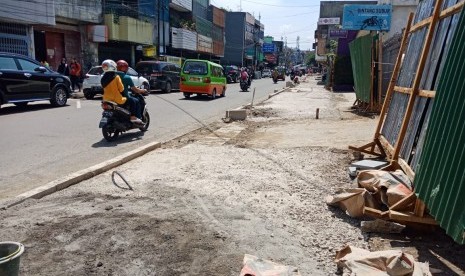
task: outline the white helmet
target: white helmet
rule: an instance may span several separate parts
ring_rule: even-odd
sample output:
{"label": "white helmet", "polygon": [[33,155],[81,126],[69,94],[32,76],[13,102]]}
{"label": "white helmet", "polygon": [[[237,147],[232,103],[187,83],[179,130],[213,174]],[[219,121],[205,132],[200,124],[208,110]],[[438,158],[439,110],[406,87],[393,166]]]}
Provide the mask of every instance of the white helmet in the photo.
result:
{"label": "white helmet", "polygon": [[103,61],[101,67],[102,65],[102,70],[105,72],[116,72],[117,70],[117,65],[114,60],[108,59]]}

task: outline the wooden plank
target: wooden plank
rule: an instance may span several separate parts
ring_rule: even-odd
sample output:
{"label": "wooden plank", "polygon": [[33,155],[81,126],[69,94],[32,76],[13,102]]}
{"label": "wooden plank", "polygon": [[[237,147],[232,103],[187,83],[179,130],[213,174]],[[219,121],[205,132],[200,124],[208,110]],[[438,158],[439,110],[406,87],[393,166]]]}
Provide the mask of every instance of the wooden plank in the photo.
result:
{"label": "wooden plank", "polygon": [[417,198],[416,203],[415,201],[415,206],[414,213],[416,216],[423,217],[424,215],[426,206],[425,206],[424,202]]}
{"label": "wooden plank", "polygon": [[381,128],[384,122],[385,117],[389,108],[391,99],[393,92],[394,87],[397,82],[397,80],[400,70],[402,61],[402,57],[407,47],[408,37],[413,19],[413,13],[410,13],[408,19],[406,27],[404,31],[396,62],[392,73],[391,78],[383,105],[381,110],[380,115],[379,121],[375,132],[374,140],[376,141],[380,135]]}
{"label": "wooden plank", "polygon": [[435,98],[436,91],[428,90],[420,90],[418,95],[422,97],[431,98]]}
{"label": "wooden plank", "polygon": [[371,61],[372,65],[370,69],[370,75],[371,79],[370,84],[370,111],[372,111],[374,110],[373,105],[374,107],[374,88],[375,74],[374,70],[375,68],[374,64],[375,60],[375,46],[373,42],[373,33],[374,32],[370,31],[371,41]]}
{"label": "wooden plank", "polygon": [[[360,147],[349,146],[348,148],[351,150],[358,151],[364,153],[373,155],[382,157],[385,156],[384,152],[379,153],[374,151],[377,144],[374,142],[370,142],[370,143]],[[369,150],[367,149],[370,148]]]}
{"label": "wooden plank", "polygon": [[383,60],[382,56],[383,52],[383,42],[382,35],[380,35],[379,37],[378,50],[379,48],[378,54],[379,52],[378,59],[378,89],[377,110],[379,110],[378,108],[381,106],[382,102],[382,97],[383,69]]}
{"label": "wooden plank", "polygon": [[403,222],[411,222],[423,224],[433,225],[437,225],[436,221],[433,217],[429,216],[421,217],[416,216],[412,213],[405,212],[391,211],[393,210],[389,211],[389,218],[394,221]]}
{"label": "wooden plank", "polygon": [[364,207],[363,212],[364,215],[367,215],[371,217],[383,219],[384,218],[389,218],[389,212],[387,211],[383,211],[373,208],[368,207]]}
{"label": "wooden plank", "polygon": [[416,32],[417,31],[422,28],[427,26],[428,25],[432,22],[432,17],[427,17],[429,18],[424,19],[413,26],[412,27],[410,31],[410,33]]}
{"label": "wooden plank", "polygon": [[[415,193],[413,191],[411,194],[399,201],[390,207],[389,209],[393,211],[398,211],[407,210],[407,208],[411,205],[415,203],[416,197]],[[413,211],[413,208],[412,209]]]}
{"label": "wooden plank", "polygon": [[462,1],[458,3],[448,8],[447,8],[441,12],[439,17],[440,19],[444,19],[445,18],[453,15],[461,11],[461,10],[465,3],[464,1]]}
{"label": "wooden plank", "polygon": [[394,152],[394,148],[387,140],[383,135],[380,135],[378,139],[382,146],[385,152],[389,155],[388,157],[392,159],[393,154]]}
{"label": "wooden plank", "polygon": [[411,88],[405,87],[395,86],[394,89],[394,91],[407,94],[412,94],[413,89]]}
{"label": "wooden plank", "polygon": [[410,95],[407,107],[402,123],[400,130],[394,149],[393,160],[397,160],[403,143],[410,119],[412,115],[413,110],[416,97],[418,94],[419,86],[421,81],[428,56],[430,50],[433,37],[439,18],[440,10],[443,4],[443,0],[437,0],[434,9],[431,23],[429,26],[424,43],[424,46],[421,53],[419,63],[415,75],[414,81],[412,87],[412,94]]}
{"label": "wooden plank", "polygon": [[400,158],[397,160],[399,165],[408,177],[412,182],[414,181],[415,173],[410,166],[404,159]]}

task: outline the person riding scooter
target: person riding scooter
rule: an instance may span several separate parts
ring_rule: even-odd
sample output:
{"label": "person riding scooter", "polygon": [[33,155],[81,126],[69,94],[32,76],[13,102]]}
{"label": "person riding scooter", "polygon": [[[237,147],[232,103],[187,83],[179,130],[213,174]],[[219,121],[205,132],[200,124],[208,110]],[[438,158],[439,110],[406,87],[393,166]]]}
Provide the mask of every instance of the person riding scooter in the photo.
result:
{"label": "person riding scooter", "polygon": [[103,94],[103,101],[111,101],[121,105],[129,104],[129,109],[131,113],[130,121],[134,123],[138,123],[142,124],[142,121],[138,118],[135,115],[137,111],[137,103],[131,98],[123,97],[124,87],[122,82],[120,76],[116,74],[117,68],[116,63],[112,60],[106,60],[102,62],[102,69],[104,72],[101,82],[104,91]]}
{"label": "person riding scooter", "polygon": [[250,75],[248,73],[246,68],[244,67],[242,68],[241,69],[241,80],[247,82],[248,86],[250,87],[251,82],[250,77]]}
{"label": "person riding scooter", "polygon": [[117,66],[117,72],[116,72],[120,77],[122,81],[124,89],[123,94],[123,96],[128,98],[132,98],[132,100],[136,102],[136,105],[137,109],[135,113],[135,116],[140,119],[142,119],[142,107],[138,99],[138,98],[132,96],[129,92],[129,89],[132,93],[137,94],[146,94],[149,92],[145,89],[140,89],[134,85],[134,83],[132,79],[129,75],[126,74],[129,68],[129,67],[128,63],[124,60],[119,60],[116,62]]}
{"label": "person riding scooter", "polygon": [[274,68],[272,72],[272,78],[274,83],[277,83],[278,79],[278,76],[279,74],[276,68]]}

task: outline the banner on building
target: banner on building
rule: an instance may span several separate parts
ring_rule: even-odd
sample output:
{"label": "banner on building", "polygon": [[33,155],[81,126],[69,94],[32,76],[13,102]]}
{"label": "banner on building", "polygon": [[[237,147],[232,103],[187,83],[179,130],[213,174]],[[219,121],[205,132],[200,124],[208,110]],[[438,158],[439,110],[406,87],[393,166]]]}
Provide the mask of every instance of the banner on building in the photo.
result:
{"label": "banner on building", "polygon": [[319,18],[318,21],[318,25],[339,25],[340,23],[340,18],[338,17],[334,17],[336,18]]}
{"label": "banner on building", "polygon": [[343,14],[343,29],[348,30],[362,30],[385,31],[389,31],[391,23],[392,7],[391,5],[344,5]]}

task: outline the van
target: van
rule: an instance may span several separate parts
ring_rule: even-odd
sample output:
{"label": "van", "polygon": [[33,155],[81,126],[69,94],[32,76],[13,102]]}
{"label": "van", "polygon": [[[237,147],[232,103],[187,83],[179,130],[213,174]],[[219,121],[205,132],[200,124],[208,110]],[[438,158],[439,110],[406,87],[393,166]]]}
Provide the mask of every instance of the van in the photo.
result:
{"label": "van", "polygon": [[195,59],[187,59],[182,66],[181,75],[180,90],[183,94],[185,98],[189,98],[192,94],[203,95],[207,95],[214,99],[218,95],[224,98],[226,90],[226,78],[224,74],[223,67],[220,65],[211,61]]}

